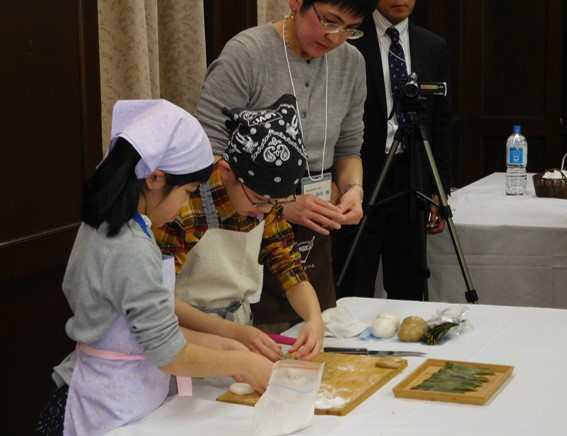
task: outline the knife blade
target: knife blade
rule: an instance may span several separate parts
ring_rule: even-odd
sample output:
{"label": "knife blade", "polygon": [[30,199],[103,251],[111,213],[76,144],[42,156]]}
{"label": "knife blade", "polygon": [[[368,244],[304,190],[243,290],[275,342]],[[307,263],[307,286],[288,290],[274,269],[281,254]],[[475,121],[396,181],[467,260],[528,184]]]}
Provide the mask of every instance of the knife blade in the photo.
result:
{"label": "knife blade", "polygon": [[400,356],[398,357],[407,356],[424,357],[427,353],[412,351],[383,350],[369,350],[366,348],[360,348],[338,347],[325,347],[324,350],[326,352],[330,352],[342,354],[353,354],[357,355],[378,356]]}

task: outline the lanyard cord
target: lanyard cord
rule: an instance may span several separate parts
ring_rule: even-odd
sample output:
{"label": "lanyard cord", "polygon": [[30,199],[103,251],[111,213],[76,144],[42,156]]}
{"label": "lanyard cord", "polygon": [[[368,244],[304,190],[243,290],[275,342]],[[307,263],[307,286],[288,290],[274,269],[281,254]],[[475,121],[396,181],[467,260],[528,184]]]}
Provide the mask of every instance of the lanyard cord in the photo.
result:
{"label": "lanyard cord", "polygon": [[148,226],[145,221],[141,214],[137,211],[136,211],[134,215],[134,218],[140,226],[146,235],[151,239],[151,236],[148,229]]}
{"label": "lanyard cord", "polygon": [[[309,180],[316,181],[323,179],[325,162],[325,157],[327,138],[328,116],[328,63],[326,52],[324,56],[325,60],[326,71],[325,86],[325,125],[323,149],[321,173],[318,177],[312,177],[309,166],[309,160],[307,160],[307,169]],[[296,104],[298,115],[300,129],[305,141],[305,137],[301,119],[301,115],[300,111],[292,74],[288,54],[288,48],[286,32],[286,26],[289,15],[286,15],[282,29],[282,38],[287,65],[291,84],[294,96],[296,100]]]}

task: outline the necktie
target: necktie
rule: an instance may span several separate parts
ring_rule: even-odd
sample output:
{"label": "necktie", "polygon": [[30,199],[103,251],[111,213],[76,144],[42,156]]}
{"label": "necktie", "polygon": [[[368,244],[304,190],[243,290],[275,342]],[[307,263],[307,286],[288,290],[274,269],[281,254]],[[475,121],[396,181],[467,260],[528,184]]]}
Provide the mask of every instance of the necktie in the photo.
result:
{"label": "necktie", "polygon": [[[389,27],[386,31],[391,40],[388,57],[392,94],[396,117],[399,125],[404,124],[404,116],[401,106],[398,102],[399,98],[399,91],[401,87],[407,80],[407,71],[405,58],[403,49],[400,43],[398,30],[393,27]],[[402,150],[407,150],[407,142],[405,139],[402,144]]]}

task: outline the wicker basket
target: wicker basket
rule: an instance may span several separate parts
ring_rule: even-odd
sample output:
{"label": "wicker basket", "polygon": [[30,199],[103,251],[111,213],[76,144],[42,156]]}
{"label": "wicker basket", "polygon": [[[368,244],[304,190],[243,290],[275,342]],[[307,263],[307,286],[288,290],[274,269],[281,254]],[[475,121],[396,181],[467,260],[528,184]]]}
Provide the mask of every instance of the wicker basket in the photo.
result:
{"label": "wicker basket", "polygon": [[[536,196],[541,197],[547,197],[567,199],[567,177],[562,173],[562,179],[544,179],[543,176],[546,171],[533,175],[533,179]],[[561,170],[565,170],[565,162],[567,155],[566,153],[562,158]]]}

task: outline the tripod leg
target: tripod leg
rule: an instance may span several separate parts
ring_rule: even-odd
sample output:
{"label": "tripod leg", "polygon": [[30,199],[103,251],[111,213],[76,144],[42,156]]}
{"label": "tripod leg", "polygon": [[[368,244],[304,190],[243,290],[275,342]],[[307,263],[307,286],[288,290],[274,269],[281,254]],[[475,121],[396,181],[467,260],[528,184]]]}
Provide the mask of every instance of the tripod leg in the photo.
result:
{"label": "tripod leg", "polygon": [[452,214],[447,199],[435,162],[427,136],[426,128],[420,122],[419,127],[419,133],[426,152],[430,167],[434,177],[435,186],[439,195],[441,206],[441,212],[446,220],[448,225],[450,234],[467,289],[465,296],[468,303],[474,303],[478,301],[478,295],[473,285],[457,234],[452,218]]}
{"label": "tripod leg", "polygon": [[[417,220],[416,225],[418,226],[419,232],[418,236],[419,240],[420,258],[421,259],[420,266],[420,280],[422,288],[423,301],[429,301],[428,282],[428,272],[429,270],[427,260],[427,246],[426,233],[423,227],[425,222],[425,210],[421,209],[416,214]],[[414,201],[418,201],[418,200],[414,198]]]}
{"label": "tripod leg", "polygon": [[412,129],[410,135],[410,194],[408,198],[410,205],[410,220],[413,224],[412,231],[417,232],[417,248],[419,251],[419,289],[422,301],[429,301],[428,283],[429,271],[427,260],[427,244],[425,228],[425,202],[416,194],[422,192],[423,188],[423,176],[420,155],[416,140],[415,129]]}
{"label": "tripod leg", "polygon": [[403,129],[398,129],[394,137],[394,140],[388,153],[387,158],[380,173],[378,180],[374,188],[370,198],[366,205],[364,215],[359,225],[359,227],[349,252],[343,266],[339,277],[336,283],[337,286],[341,286],[352,258],[355,250],[358,244],[363,231],[366,225],[368,213],[372,210],[390,167],[396,152],[401,142],[403,134]]}

